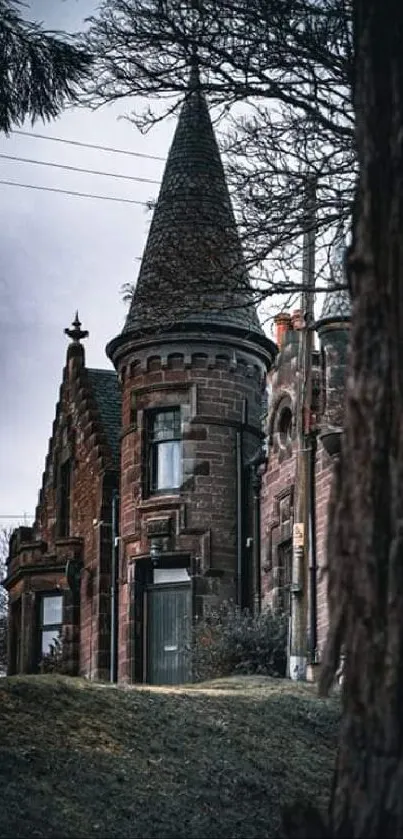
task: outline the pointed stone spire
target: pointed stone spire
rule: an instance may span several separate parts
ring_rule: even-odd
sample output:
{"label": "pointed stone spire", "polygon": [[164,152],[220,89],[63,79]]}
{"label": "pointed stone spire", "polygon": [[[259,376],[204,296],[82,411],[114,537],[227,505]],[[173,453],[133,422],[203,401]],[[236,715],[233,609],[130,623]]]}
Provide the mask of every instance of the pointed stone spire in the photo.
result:
{"label": "pointed stone spire", "polygon": [[76,310],[75,318],[72,322],[72,328],[65,328],[64,333],[70,337],[74,343],[78,343],[84,338],[88,337],[89,333],[87,330],[81,330],[81,323],[78,314],[78,310]]}
{"label": "pointed stone spire", "polygon": [[201,91],[201,86],[199,64],[199,60],[197,50],[197,48],[194,44],[192,48],[192,53],[191,64],[188,82],[188,93],[195,91]]}
{"label": "pointed stone spire", "polygon": [[334,286],[344,284],[346,285],[347,281],[345,270],[345,262],[346,242],[343,223],[340,221],[333,245],[330,260],[330,274],[329,289],[326,293],[320,318],[320,324],[326,323],[350,320],[351,314],[351,300],[349,292],[347,288],[341,289],[334,289]]}
{"label": "pointed stone spire", "polygon": [[206,101],[201,88],[197,58],[195,54],[190,73],[188,91],[184,101],[167,161],[158,198],[142,260],[137,284],[123,333],[153,332],[180,326],[182,330],[192,324],[247,330],[260,338],[264,336],[255,310],[223,168]]}
{"label": "pointed stone spire", "polygon": [[78,311],[76,311],[75,318],[72,322],[72,327],[64,329],[64,333],[72,340],[67,349],[67,363],[74,358],[81,366],[85,366],[85,353],[83,345],[81,343],[82,340],[88,337],[89,331],[81,329],[81,323],[78,315]]}

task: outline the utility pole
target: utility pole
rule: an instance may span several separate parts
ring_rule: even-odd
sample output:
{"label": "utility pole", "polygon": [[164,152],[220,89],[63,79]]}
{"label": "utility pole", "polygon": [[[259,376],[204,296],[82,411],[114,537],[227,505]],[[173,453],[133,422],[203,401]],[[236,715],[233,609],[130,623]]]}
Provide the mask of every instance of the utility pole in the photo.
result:
{"label": "utility pole", "polygon": [[296,436],[297,440],[295,489],[296,493],[294,512],[291,593],[292,597],[290,651],[289,660],[289,674],[292,680],[305,680],[307,671],[307,635],[309,600],[308,594],[309,570],[312,537],[310,525],[310,482],[311,454],[310,444],[312,389],[312,365],[315,274],[316,193],[316,178],[308,174],[306,186],[305,226],[303,244],[303,259],[301,304],[303,320],[300,336],[298,359]]}

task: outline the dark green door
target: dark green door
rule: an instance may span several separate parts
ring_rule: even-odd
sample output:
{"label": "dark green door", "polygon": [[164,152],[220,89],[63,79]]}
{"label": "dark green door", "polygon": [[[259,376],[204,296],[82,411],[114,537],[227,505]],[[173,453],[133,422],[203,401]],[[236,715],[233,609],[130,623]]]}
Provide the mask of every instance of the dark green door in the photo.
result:
{"label": "dark green door", "polygon": [[189,681],[191,677],[190,659],[187,650],[190,639],[191,617],[191,588],[189,584],[183,585],[163,585],[150,587],[147,593],[147,682],[151,684],[179,684]]}

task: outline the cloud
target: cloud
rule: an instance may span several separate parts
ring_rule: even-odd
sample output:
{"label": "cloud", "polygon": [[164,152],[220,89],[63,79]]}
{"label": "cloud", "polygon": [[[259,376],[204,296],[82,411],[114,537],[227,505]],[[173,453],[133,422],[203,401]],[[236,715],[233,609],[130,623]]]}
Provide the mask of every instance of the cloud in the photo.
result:
{"label": "cloud", "polygon": [[[34,513],[65,359],[67,341],[62,330],[69,325],[78,307],[83,326],[91,332],[86,349],[88,366],[109,367],[104,350],[106,343],[121,330],[126,311],[120,297],[121,285],[136,280],[139,264],[134,258],[142,253],[150,218],[144,207],[0,185],[0,211],[2,219],[0,230],[0,388],[2,407],[0,414],[0,514],[19,515],[25,510]],[[35,125],[34,131],[46,135],[163,156],[167,153],[173,129],[172,123],[161,126],[146,139],[126,120],[117,117],[128,109],[127,102],[92,113],[81,108],[67,111],[51,125]],[[0,153],[77,166],[159,179],[164,165],[160,162],[113,154],[12,134],[10,138],[0,136]],[[159,187],[9,161],[0,158],[0,179],[73,190],[133,198],[143,202],[155,197]],[[24,14],[32,19],[43,20],[48,27],[72,31],[80,29],[83,18],[96,8],[95,2],[50,3],[46,0],[35,0]]]}

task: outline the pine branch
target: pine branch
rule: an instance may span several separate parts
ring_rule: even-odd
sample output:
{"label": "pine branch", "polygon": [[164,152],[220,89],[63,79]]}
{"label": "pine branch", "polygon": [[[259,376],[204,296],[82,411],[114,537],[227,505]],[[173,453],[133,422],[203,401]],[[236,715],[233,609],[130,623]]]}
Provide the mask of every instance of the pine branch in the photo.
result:
{"label": "pine branch", "polygon": [[45,121],[56,117],[67,103],[77,101],[80,83],[88,76],[91,60],[89,53],[84,49],[77,47],[68,35],[45,32],[39,24],[26,21],[18,14],[17,6],[21,4],[8,0],[0,0],[0,131],[7,133],[16,125],[21,125],[27,117],[34,121],[40,118]]}

